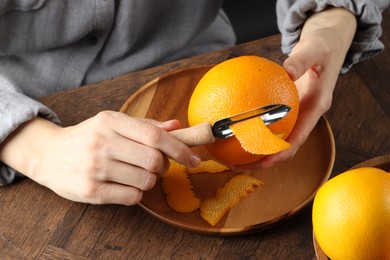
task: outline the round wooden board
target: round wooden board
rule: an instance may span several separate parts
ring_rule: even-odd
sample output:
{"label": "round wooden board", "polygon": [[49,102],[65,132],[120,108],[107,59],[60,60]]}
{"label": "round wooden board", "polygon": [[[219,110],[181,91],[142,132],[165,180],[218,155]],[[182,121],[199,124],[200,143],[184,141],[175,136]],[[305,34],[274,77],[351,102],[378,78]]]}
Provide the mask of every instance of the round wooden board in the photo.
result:
{"label": "round wooden board", "polygon": [[[265,170],[244,173],[250,174],[264,182],[264,186],[257,189],[235,207],[229,211],[219,223],[213,227],[200,217],[199,210],[191,213],[177,213],[167,205],[165,196],[162,191],[160,179],[152,190],[144,193],[144,197],[140,205],[148,212],[160,220],[176,227],[198,233],[213,235],[237,235],[257,231],[271,226],[293,215],[311,202],[318,188],[329,178],[334,163],[335,149],[333,134],[326,118],[322,117],[306,142],[292,160]],[[187,107],[192,93],[196,85],[203,75],[209,70],[212,66],[203,66],[180,70],[160,77],[143,86],[126,101],[120,111],[131,116],[153,118],[158,120],[179,119],[184,127],[188,127],[187,116]],[[203,173],[190,176],[197,197],[202,200],[214,196],[217,189],[238,173],[226,172],[222,174],[213,174]],[[203,160],[213,159],[203,146],[194,148],[201,156]]]}
{"label": "round wooden board", "polygon": [[[376,167],[384,170],[388,172],[390,171],[390,154],[389,154],[371,159],[358,164],[351,168],[352,169],[363,167]],[[319,245],[313,231],[313,242],[316,256],[318,260],[329,260],[329,259],[325,253],[321,248]]]}

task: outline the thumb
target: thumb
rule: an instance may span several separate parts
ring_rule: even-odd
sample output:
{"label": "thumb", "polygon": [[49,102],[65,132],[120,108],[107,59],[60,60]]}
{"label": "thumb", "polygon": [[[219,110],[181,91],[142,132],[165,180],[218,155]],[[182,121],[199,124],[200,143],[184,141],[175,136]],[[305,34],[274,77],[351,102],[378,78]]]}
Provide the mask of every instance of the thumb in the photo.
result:
{"label": "thumb", "polygon": [[297,80],[310,69],[318,72],[320,69],[321,58],[318,51],[311,44],[307,44],[303,41],[297,43],[297,45],[293,49],[289,57],[284,61],[283,66],[293,81]]}

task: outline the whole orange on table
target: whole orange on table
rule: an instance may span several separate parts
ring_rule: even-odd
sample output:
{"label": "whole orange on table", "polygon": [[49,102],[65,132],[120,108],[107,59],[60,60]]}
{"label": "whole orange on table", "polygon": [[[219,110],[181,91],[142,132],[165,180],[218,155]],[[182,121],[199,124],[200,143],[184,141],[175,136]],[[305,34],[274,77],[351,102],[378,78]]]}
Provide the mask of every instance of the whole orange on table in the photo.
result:
{"label": "whole orange on table", "polygon": [[342,259],[373,259],[390,260],[390,174],[381,169],[370,167],[362,167],[342,173],[326,182],[319,190],[316,195],[314,200],[312,217],[314,234],[321,248],[325,253],[329,257],[333,260]]}
{"label": "whole orange on table", "polygon": [[[268,126],[271,132],[279,138],[285,140],[292,130],[297,119],[299,107],[299,100],[296,86],[282,66],[268,59],[256,56],[242,56],[230,59],[218,64],[208,71],[199,82],[194,91],[191,97],[188,109],[188,118],[190,126],[206,122],[213,123],[221,119],[231,116],[256,108],[273,104],[284,104],[291,107],[290,112],[281,120]],[[206,146],[207,150],[218,160],[225,164],[232,165],[245,164],[254,162],[260,159],[264,154],[254,154],[243,149],[241,143],[234,137],[218,140],[213,143]],[[278,148],[283,145],[271,138],[260,141],[250,137],[250,142],[249,146],[263,146],[264,150],[268,150],[270,154],[287,148],[284,147]]]}

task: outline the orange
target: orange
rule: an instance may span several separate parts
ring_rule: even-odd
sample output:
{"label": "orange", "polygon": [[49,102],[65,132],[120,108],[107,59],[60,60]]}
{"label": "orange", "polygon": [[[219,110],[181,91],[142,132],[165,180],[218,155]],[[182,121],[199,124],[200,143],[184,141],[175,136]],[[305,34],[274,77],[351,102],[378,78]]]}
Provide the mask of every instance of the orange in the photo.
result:
{"label": "orange", "polygon": [[[293,128],[297,118],[299,107],[299,100],[297,90],[295,85],[286,72],[279,64],[264,58],[256,56],[243,56],[231,59],[218,64],[209,70],[202,78],[197,85],[191,97],[188,109],[188,118],[190,126],[205,122],[209,122],[212,124],[218,120],[250,110],[255,108],[272,104],[285,104],[291,107],[289,114],[281,120],[273,124],[268,126],[272,133],[283,139],[287,138]],[[234,137],[221,140],[217,140],[213,143],[205,146],[208,150],[215,158],[223,163],[230,165],[251,163],[260,159],[264,155],[254,154],[244,150],[240,142]],[[279,146],[272,141],[267,139],[265,143],[261,144],[264,148],[268,147],[278,151],[286,148],[274,149]],[[253,144],[256,145],[257,139],[253,139]],[[247,127],[248,131],[243,131],[249,133],[250,129]]]}
{"label": "orange", "polygon": [[390,174],[383,170],[370,167],[364,167],[344,172],[325,183],[319,190],[314,198],[312,217],[314,233],[321,248],[327,256],[334,260],[341,259],[390,259]]}

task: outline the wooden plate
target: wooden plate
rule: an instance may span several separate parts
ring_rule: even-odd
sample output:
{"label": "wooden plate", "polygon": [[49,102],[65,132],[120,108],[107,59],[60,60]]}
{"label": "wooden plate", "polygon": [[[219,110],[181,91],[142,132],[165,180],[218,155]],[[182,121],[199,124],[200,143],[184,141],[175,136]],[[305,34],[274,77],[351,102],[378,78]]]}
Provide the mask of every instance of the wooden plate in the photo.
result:
{"label": "wooden plate", "polygon": [[[151,191],[145,192],[144,197],[140,205],[148,212],[160,220],[176,227],[198,233],[214,235],[236,235],[260,230],[271,226],[293,215],[311,202],[317,189],[329,178],[334,163],[335,147],[332,132],[327,120],[323,117],[319,121],[317,125],[307,141],[292,160],[266,170],[261,170],[248,173],[263,181],[265,185],[240,202],[237,206],[230,210],[214,228],[201,218],[198,211],[190,213],[177,213],[168,206],[159,181]],[[212,66],[203,66],[190,68],[174,72],[155,79],[141,88],[128,99],[122,107],[120,111],[131,116],[153,118],[158,120],[179,119],[184,127],[188,126],[187,117],[187,107],[194,88],[203,75],[209,70]],[[191,180],[196,194],[201,200],[214,196],[217,189],[222,186],[237,173],[228,172],[223,174],[210,174],[204,173],[191,176]],[[212,158],[204,147],[193,148],[201,155],[202,159]]]}
{"label": "wooden plate", "polygon": [[[389,154],[371,159],[358,164],[351,168],[352,169],[363,167],[376,167],[384,170],[389,172],[390,170],[390,154]],[[316,256],[318,260],[329,260],[329,259],[325,253],[321,248],[318,243],[314,234],[313,232],[313,240],[315,252]]]}

